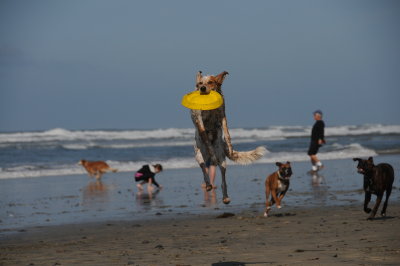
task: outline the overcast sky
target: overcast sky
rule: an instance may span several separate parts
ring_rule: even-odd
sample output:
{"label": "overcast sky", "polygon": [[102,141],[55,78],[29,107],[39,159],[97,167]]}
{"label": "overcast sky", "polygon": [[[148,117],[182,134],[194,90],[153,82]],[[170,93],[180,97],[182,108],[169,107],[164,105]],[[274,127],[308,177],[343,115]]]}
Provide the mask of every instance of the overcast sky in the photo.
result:
{"label": "overcast sky", "polygon": [[371,123],[400,124],[400,1],[358,1],[354,0],[320,1],[106,1],[99,0],[39,1],[4,1],[0,1],[0,131],[46,130],[55,128],[76,129],[142,129],[180,127],[192,127],[189,111],[180,104],[183,95],[193,90],[197,71],[202,70],[204,74],[217,74],[225,70],[230,72],[223,85],[229,125],[233,127],[262,127],[274,125],[312,125],[312,110],[321,109],[325,112],[324,120],[328,126]]}

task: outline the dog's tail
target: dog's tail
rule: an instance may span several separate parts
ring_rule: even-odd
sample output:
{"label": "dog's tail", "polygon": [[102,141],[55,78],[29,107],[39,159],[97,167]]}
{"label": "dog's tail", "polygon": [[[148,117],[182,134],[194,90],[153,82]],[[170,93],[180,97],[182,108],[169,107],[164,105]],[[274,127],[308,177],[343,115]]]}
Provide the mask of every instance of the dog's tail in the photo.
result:
{"label": "dog's tail", "polygon": [[240,164],[244,165],[249,164],[261,158],[267,151],[265,147],[261,146],[260,146],[255,149],[250,151],[240,152],[233,150],[231,154],[228,153],[230,152],[226,152],[226,156],[231,160],[239,164]]}
{"label": "dog's tail", "polygon": [[114,168],[109,168],[108,171],[111,171],[115,173],[116,172],[118,172],[118,169]]}

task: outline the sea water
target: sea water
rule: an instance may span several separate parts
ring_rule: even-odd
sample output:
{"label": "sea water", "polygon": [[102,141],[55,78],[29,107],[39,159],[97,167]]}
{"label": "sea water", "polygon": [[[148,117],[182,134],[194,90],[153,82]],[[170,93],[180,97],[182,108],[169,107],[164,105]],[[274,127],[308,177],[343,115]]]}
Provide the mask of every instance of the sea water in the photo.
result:
{"label": "sea water", "polygon": [[[275,161],[291,161],[293,170],[290,188],[283,202],[284,209],[279,210],[273,209],[274,213],[284,212],[288,208],[359,204],[361,216],[363,199],[362,176],[356,172],[356,164],[351,158],[374,156],[376,163],[385,162],[392,164],[395,169],[395,182],[391,198],[392,202],[400,200],[400,125],[363,125],[359,126],[339,126],[326,128],[326,143],[317,154],[326,167],[317,174],[309,175],[310,164],[307,156],[311,127],[301,126],[279,126],[263,128],[230,129],[234,149],[241,151],[250,150],[261,145],[267,147],[268,153],[255,164],[240,167],[229,161],[227,176],[228,192],[232,201],[228,206],[222,203],[221,181],[217,170],[216,183],[218,189],[208,193],[202,189],[202,174],[194,159],[193,148],[194,129],[179,129],[76,131],[61,129],[39,132],[0,133],[0,231],[5,232],[25,227],[122,219],[134,220],[206,213],[238,212],[244,210],[252,210],[261,216],[264,208],[264,183],[266,176],[276,171]],[[149,193],[145,190],[140,194],[136,187],[133,176],[135,171],[146,163],[161,163],[165,170],[156,176],[156,180],[163,185],[163,189]],[[83,168],[76,163],[81,159],[107,161],[111,167],[118,168],[119,173],[106,173],[100,182],[89,178]]]}
{"label": "sea water", "polygon": [[[116,168],[121,172],[130,172],[138,170],[143,164],[154,163],[160,163],[167,169],[193,168],[198,166],[193,156],[194,128],[178,128],[143,130],[67,130],[61,128],[40,132],[24,132],[0,133],[0,179],[49,176],[72,175],[84,173],[84,169],[76,163],[82,159],[93,161],[101,160],[107,162],[111,167]],[[319,157],[324,160],[358,157],[375,156],[379,154],[400,154],[400,125],[351,125],[343,126],[327,127],[325,131],[327,144],[320,150]],[[270,163],[287,160],[294,161],[308,161],[307,152],[311,130],[311,126],[272,126],[263,128],[234,128],[230,130],[234,148],[238,150],[250,150],[261,145],[266,146],[268,153],[257,163]]]}

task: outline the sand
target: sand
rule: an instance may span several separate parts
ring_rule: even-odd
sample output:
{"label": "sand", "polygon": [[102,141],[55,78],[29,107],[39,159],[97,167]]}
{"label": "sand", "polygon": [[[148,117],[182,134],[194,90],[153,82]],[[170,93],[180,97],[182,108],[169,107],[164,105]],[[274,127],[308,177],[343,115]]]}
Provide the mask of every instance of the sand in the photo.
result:
{"label": "sand", "polygon": [[337,264],[360,265],[400,265],[400,202],[390,202],[388,209],[388,216],[384,218],[379,217],[372,221],[366,221],[367,214],[363,213],[361,204],[338,206],[305,208],[301,207],[285,207],[279,210],[273,209],[270,217],[264,218],[258,209],[248,210],[235,213],[220,213],[224,218],[209,214],[191,215],[173,218],[160,215],[155,219],[138,221],[119,221],[75,224],[28,228],[15,232],[3,233],[0,237],[0,265],[182,265],[288,265],[292,264],[307,265],[330,265]]}

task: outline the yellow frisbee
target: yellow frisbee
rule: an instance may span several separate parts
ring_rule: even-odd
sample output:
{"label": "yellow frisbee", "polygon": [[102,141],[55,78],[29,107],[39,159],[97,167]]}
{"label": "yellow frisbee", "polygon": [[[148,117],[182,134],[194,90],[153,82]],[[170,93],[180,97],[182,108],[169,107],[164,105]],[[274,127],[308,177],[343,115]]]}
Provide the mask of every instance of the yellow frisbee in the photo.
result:
{"label": "yellow frisbee", "polygon": [[182,105],[187,108],[191,109],[200,110],[210,110],[218,108],[223,104],[223,99],[221,95],[217,92],[216,91],[212,91],[208,94],[207,95],[203,95],[198,91],[194,91],[183,96],[182,101]]}

